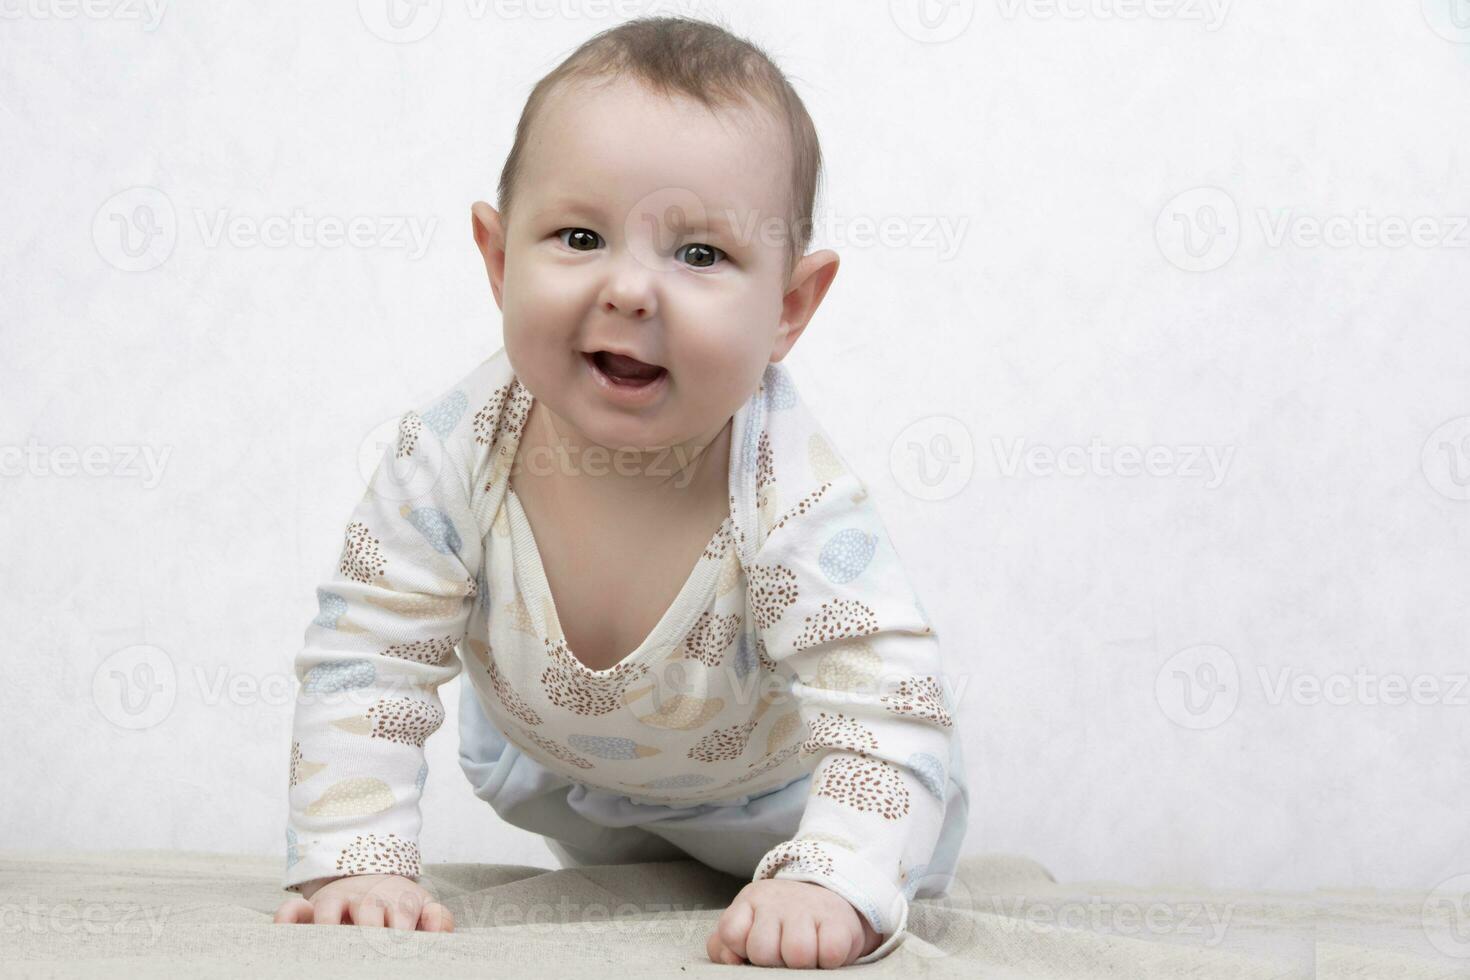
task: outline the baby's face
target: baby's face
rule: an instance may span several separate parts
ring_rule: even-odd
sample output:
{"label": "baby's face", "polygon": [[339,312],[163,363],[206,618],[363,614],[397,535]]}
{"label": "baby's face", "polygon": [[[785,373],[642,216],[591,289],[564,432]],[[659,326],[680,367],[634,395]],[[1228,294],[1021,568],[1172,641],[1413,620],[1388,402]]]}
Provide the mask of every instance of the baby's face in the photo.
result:
{"label": "baby's face", "polygon": [[[767,364],[785,357],[836,271],[836,255],[806,256],[792,277],[791,290],[803,277],[822,282],[808,310],[800,297],[785,304],[791,164],[786,137],[772,117],[757,107],[711,111],[683,97],[670,101],[629,79],[593,87],[574,84],[552,94],[532,128],[507,228],[489,205],[476,204],[477,236],[503,316],[505,349],[517,375],[537,399],[590,442],[613,449],[644,451],[712,439],[755,389]],[[665,368],[667,374],[636,399],[617,397],[597,378],[589,353],[612,348]],[[497,260],[497,237],[504,241],[503,266]]]}

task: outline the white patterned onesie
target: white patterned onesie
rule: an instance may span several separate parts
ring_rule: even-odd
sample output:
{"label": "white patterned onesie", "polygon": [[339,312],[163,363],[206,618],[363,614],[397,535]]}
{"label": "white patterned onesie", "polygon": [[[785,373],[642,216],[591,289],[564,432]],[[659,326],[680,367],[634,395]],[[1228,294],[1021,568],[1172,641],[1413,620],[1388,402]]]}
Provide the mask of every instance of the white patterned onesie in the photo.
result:
{"label": "white patterned onesie", "polygon": [[779,363],[768,365],[758,389],[734,416],[730,447],[730,510],[669,609],[640,646],[606,671],[587,668],[568,650],[529,523],[507,478],[532,401],[501,348],[440,397],[404,415],[365,495],[350,514],[336,571],[316,590],[320,609],[295,660],[298,692],[291,747],[285,888],[319,877],[368,873],[420,874],[420,800],[426,776],[424,742],[445,720],[438,688],[463,671],[488,719],[531,759],[580,783],[643,803],[688,804],[739,799],[813,774],[799,831],[764,855],[752,878],[787,878],[824,884],[854,904],[886,940],[860,963],[883,957],[902,939],[915,882],[931,859],[944,815],[954,721],[938,641],[861,480],[846,466]]}

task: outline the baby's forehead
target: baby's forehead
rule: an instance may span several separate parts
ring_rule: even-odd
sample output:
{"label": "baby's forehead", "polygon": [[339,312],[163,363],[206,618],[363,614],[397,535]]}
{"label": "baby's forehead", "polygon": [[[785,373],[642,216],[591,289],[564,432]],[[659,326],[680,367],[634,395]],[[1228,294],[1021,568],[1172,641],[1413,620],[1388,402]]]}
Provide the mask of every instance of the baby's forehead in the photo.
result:
{"label": "baby's forehead", "polygon": [[702,148],[721,157],[733,157],[741,166],[756,167],[788,166],[792,156],[788,128],[775,109],[749,92],[722,97],[708,104],[684,93],[661,93],[635,78],[618,76],[608,79],[568,79],[548,96],[538,114],[546,124],[542,132],[592,131],[603,141],[624,138],[649,154],[663,153],[671,147]]}
{"label": "baby's forehead", "polygon": [[545,152],[539,166],[528,168],[527,177],[553,186],[575,175],[585,191],[611,178],[636,174],[661,177],[660,186],[701,186],[718,192],[711,195],[719,203],[746,209],[784,208],[793,163],[788,129],[770,108],[751,95],[726,104],[706,105],[687,95],[658,93],[637,80],[621,76],[607,79],[565,81],[547,97],[538,114],[532,143]]}

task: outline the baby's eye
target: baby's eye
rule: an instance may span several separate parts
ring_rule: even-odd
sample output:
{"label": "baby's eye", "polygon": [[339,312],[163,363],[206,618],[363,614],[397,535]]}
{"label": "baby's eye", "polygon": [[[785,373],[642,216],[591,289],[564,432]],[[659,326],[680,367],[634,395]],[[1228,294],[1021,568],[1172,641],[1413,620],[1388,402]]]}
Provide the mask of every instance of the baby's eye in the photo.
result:
{"label": "baby's eye", "polygon": [[584,228],[562,228],[558,233],[563,243],[573,250],[584,251],[596,248],[601,239],[597,233]]}
{"label": "baby's eye", "polygon": [[691,266],[702,268],[710,267],[721,257],[725,256],[724,252],[716,247],[700,243],[693,243],[682,247],[675,252],[676,257],[681,253],[688,251]]}

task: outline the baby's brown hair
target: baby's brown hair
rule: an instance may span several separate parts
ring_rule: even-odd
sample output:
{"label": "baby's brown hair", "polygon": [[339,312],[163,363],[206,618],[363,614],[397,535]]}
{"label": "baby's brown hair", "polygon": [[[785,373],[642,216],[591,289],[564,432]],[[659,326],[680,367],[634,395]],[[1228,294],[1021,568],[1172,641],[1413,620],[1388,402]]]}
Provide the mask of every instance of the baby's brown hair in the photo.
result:
{"label": "baby's brown hair", "polygon": [[791,205],[786,232],[788,277],[809,243],[822,160],[814,124],[786,76],[759,47],[712,23],[684,17],[652,17],[631,20],[589,38],[534,86],[523,108],[512,145],[499,180],[498,209],[505,224],[509,223],[526,140],[538,111],[551,92],[562,82],[631,76],[664,95],[685,95],[712,109],[745,104],[753,99],[770,110],[778,121],[785,124],[792,153]]}

